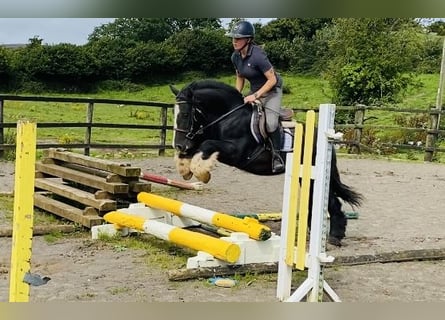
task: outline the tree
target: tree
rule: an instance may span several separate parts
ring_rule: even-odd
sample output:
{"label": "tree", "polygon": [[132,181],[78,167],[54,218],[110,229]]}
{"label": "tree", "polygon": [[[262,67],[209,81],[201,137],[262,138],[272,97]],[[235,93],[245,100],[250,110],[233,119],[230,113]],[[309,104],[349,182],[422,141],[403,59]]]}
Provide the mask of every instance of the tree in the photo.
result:
{"label": "tree", "polygon": [[225,36],[223,30],[200,29],[196,30],[185,29],[180,32],[172,36],[166,43],[175,47],[180,52],[182,63],[182,70],[187,71],[201,71],[208,75],[213,75],[226,69],[230,66],[231,68],[230,56],[232,51],[232,47],[230,44],[230,39]]}
{"label": "tree", "polygon": [[221,29],[221,23],[219,19],[211,18],[198,18],[194,19],[184,18],[119,18],[114,21],[95,28],[92,34],[89,35],[89,41],[92,42],[102,39],[110,39],[108,40],[118,39],[122,41],[147,42],[163,42],[174,34],[186,29],[190,30],[205,29]]}
{"label": "tree", "polygon": [[284,39],[290,42],[293,42],[295,38],[302,38],[309,41],[314,37],[317,31],[331,24],[332,18],[279,18],[271,21],[263,27],[262,26],[260,36],[262,42],[278,40]]}
{"label": "tree", "polygon": [[0,47],[0,87],[4,88],[8,86],[9,84],[10,79],[11,75],[11,65],[9,52],[6,50],[9,50],[2,47]]}
{"label": "tree", "polygon": [[433,32],[441,36],[445,36],[445,21],[441,20],[436,20],[427,26],[427,29],[431,32]]}
{"label": "tree", "polygon": [[358,103],[371,104],[396,101],[397,97],[413,80],[412,72],[422,49],[421,43],[422,35],[421,27],[412,19],[382,18],[362,18],[358,19],[346,18],[335,19],[328,42],[328,61],[325,74],[334,92],[334,103],[346,105],[350,105]]}
{"label": "tree", "polygon": [[49,81],[62,81],[68,83],[75,83],[90,78],[94,73],[94,61],[90,53],[83,47],[65,43],[55,45],[49,46],[44,46],[44,53],[47,58],[45,67],[42,71],[44,80]]}
{"label": "tree", "polygon": [[134,48],[130,48],[127,52],[128,58],[128,73],[131,74],[131,79],[135,81],[154,81],[165,76],[170,76],[182,69],[181,52],[174,46],[170,43],[165,42],[161,43],[148,42],[146,43],[138,43]]}
{"label": "tree", "polygon": [[92,34],[90,34],[88,38],[90,42],[94,42],[105,39],[110,40],[130,41],[139,42],[145,42],[147,41],[162,42],[173,34],[173,30],[166,19],[158,18],[119,18],[114,21],[95,28]]}
{"label": "tree", "polygon": [[316,68],[319,49],[316,36],[319,31],[327,27],[332,23],[332,19],[328,18],[281,18],[271,21],[260,28],[257,34],[256,41],[264,44],[265,49],[271,60],[278,69],[291,71],[299,73],[313,73]]}

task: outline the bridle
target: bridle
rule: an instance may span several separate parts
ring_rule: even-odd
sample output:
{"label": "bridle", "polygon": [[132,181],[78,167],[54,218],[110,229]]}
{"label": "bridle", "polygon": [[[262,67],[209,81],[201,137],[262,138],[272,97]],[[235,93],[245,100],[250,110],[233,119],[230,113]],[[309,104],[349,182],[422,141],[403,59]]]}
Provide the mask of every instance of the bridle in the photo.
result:
{"label": "bridle", "polygon": [[[192,103],[191,108],[191,114],[189,122],[189,128],[187,129],[174,128],[175,131],[179,132],[184,133],[186,138],[190,140],[195,139],[196,135],[202,135],[205,130],[221,121],[225,118],[246,105],[246,102],[237,106],[208,124],[204,125],[201,124],[198,130],[194,131],[194,121],[196,113],[198,113],[204,117],[202,118],[206,118],[201,109],[200,109]],[[190,104],[190,102],[186,101],[177,101],[176,104]]]}

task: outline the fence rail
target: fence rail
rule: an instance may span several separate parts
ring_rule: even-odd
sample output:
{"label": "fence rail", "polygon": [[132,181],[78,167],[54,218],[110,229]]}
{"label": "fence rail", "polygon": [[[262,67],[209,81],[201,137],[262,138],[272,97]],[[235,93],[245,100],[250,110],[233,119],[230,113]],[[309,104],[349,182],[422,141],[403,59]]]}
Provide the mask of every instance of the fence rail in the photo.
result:
{"label": "fence rail", "polygon": [[[440,138],[445,137],[445,130],[440,128],[440,116],[445,113],[442,108],[432,107],[429,109],[415,109],[399,108],[384,106],[373,106],[357,105],[355,106],[336,106],[336,112],[345,111],[350,111],[354,113],[354,122],[346,124],[336,124],[334,128],[339,130],[350,129],[354,130],[352,139],[343,141],[342,144],[348,145],[353,153],[359,153],[363,150],[374,152],[378,150],[373,150],[372,146],[369,146],[363,143],[363,131],[367,129],[382,130],[386,131],[397,130],[407,132],[412,132],[425,133],[426,138],[420,143],[410,143],[382,142],[379,146],[400,149],[413,149],[425,152],[424,161],[432,161],[433,155],[438,152],[445,152],[445,148],[438,147],[437,143]],[[385,125],[365,124],[367,119],[365,115],[372,110],[384,112],[398,113],[419,114],[427,115],[429,118],[428,125],[420,127],[390,126]],[[291,108],[296,112],[300,111],[305,112],[312,108]]]}
{"label": "fence rail", "polygon": [[[168,110],[173,108],[173,103],[167,103],[148,101],[140,101],[94,98],[75,98],[30,96],[0,95],[0,158],[2,158],[5,150],[15,148],[15,143],[5,143],[4,129],[17,127],[15,122],[4,123],[4,107],[6,101],[46,102],[51,103],[61,102],[68,103],[84,103],[86,107],[86,122],[37,122],[37,128],[85,128],[85,137],[83,143],[37,143],[37,148],[41,149],[57,147],[68,148],[78,148],[83,149],[85,155],[89,155],[91,149],[157,149],[159,155],[163,155],[166,149],[172,149],[171,142],[167,140],[167,132],[173,129],[173,125],[169,124]],[[342,142],[350,148],[352,152],[359,153],[363,150],[372,151],[372,146],[363,143],[364,130],[369,129],[389,131],[394,130],[400,130],[406,132],[425,133],[426,139],[419,144],[413,144],[393,142],[384,142],[379,145],[400,149],[412,149],[425,151],[425,161],[431,161],[433,153],[440,152],[445,152],[445,148],[438,147],[437,142],[440,138],[445,136],[445,130],[440,128],[440,117],[445,111],[441,108],[433,107],[429,109],[405,109],[389,107],[357,105],[355,106],[337,106],[335,112],[350,111],[354,114],[352,123],[335,125],[335,130],[353,130],[352,137]],[[160,108],[160,116],[159,123],[142,124],[107,123],[94,121],[94,107],[99,104],[137,106],[152,108]],[[148,130],[159,130],[159,144],[145,142],[137,144],[115,143],[99,143],[94,141],[92,128],[114,128]],[[394,126],[366,124],[366,115],[373,110],[384,112],[418,114],[423,114],[429,117],[428,125],[419,127]],[[296,112],[305,112],[309,110],[319,110],[310,108],[291,108]]]}
{"label": "fence rail", "polygon": [[[167,143],[167,130],[173,130],[173,125],[168,123],[168,110],[173,108],[173,103],[167,103],[148,101],[140,101],[109,99],[95,98],[77,98],[55,97],[27,96],[5,95],[0,95],[0,158],[2,158],[6,149],[13,149],[16,147],[14,143],[5,143],[5,128],[16,128],[16,123],[8,123],[4,121],[5,115],[5,101],[11,101],[34,102],[43,102],[54,103],[58,102],[69,103],[84,103],[86,106],[86,111],[85,122],[37,122],[37,128],[85,128],[85,137],[83,143],[37,143],[37,148],[41,149],[57,147],[70,148],[79,148],[83,149],[85,155],[89,155],[91,149],[103,149],[107,148],[114,149],[158,149],[158,154],[163,155],[166,149],[172,149],[171,143]],[[150,108],[160,108],[160,118],[158,124],[131,124],[94,122],[94,107],[99,104],[119,105],[132,106],[138,106]],[[94,142],[92,128],[115,128],[128,129],[151,130],[159,130],[159,144],[147,143],[134,144],[116,143],[100,143]]]}

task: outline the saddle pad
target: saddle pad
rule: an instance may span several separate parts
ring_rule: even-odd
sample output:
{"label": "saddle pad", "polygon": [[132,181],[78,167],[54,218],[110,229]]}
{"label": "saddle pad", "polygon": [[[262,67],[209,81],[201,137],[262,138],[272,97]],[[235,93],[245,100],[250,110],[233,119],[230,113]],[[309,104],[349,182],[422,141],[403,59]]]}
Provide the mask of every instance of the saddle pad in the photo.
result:
{"label": "saddle pad", "polygon": [[254,108],[252,114],[250,124],[251,133],[258,144],[264,141],[264,140],[267,136],[266,132],[265,131],[265,121],[264,117],[257,108]]}
{"label": "saddle pad", "polygon": [[292,121],[294,115],[294,111],[292,109],[282,108],[280,110],[280,116],[279,116],[282,121]]}

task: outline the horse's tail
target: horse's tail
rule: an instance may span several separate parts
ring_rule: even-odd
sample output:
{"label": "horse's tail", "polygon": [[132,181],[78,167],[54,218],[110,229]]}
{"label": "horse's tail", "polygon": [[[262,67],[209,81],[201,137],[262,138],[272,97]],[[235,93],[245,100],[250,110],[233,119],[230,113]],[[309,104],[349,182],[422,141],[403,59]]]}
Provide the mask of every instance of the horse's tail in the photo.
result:
{"label": "horse's tail", "polygon": [[337,165],[335,150],[333,150],[331,167],[330,186],[331,190],[335,195],[351,205],[356,206],[361,206],[363,199],[363,195],[341,182],[340,175],[338,170]]}

